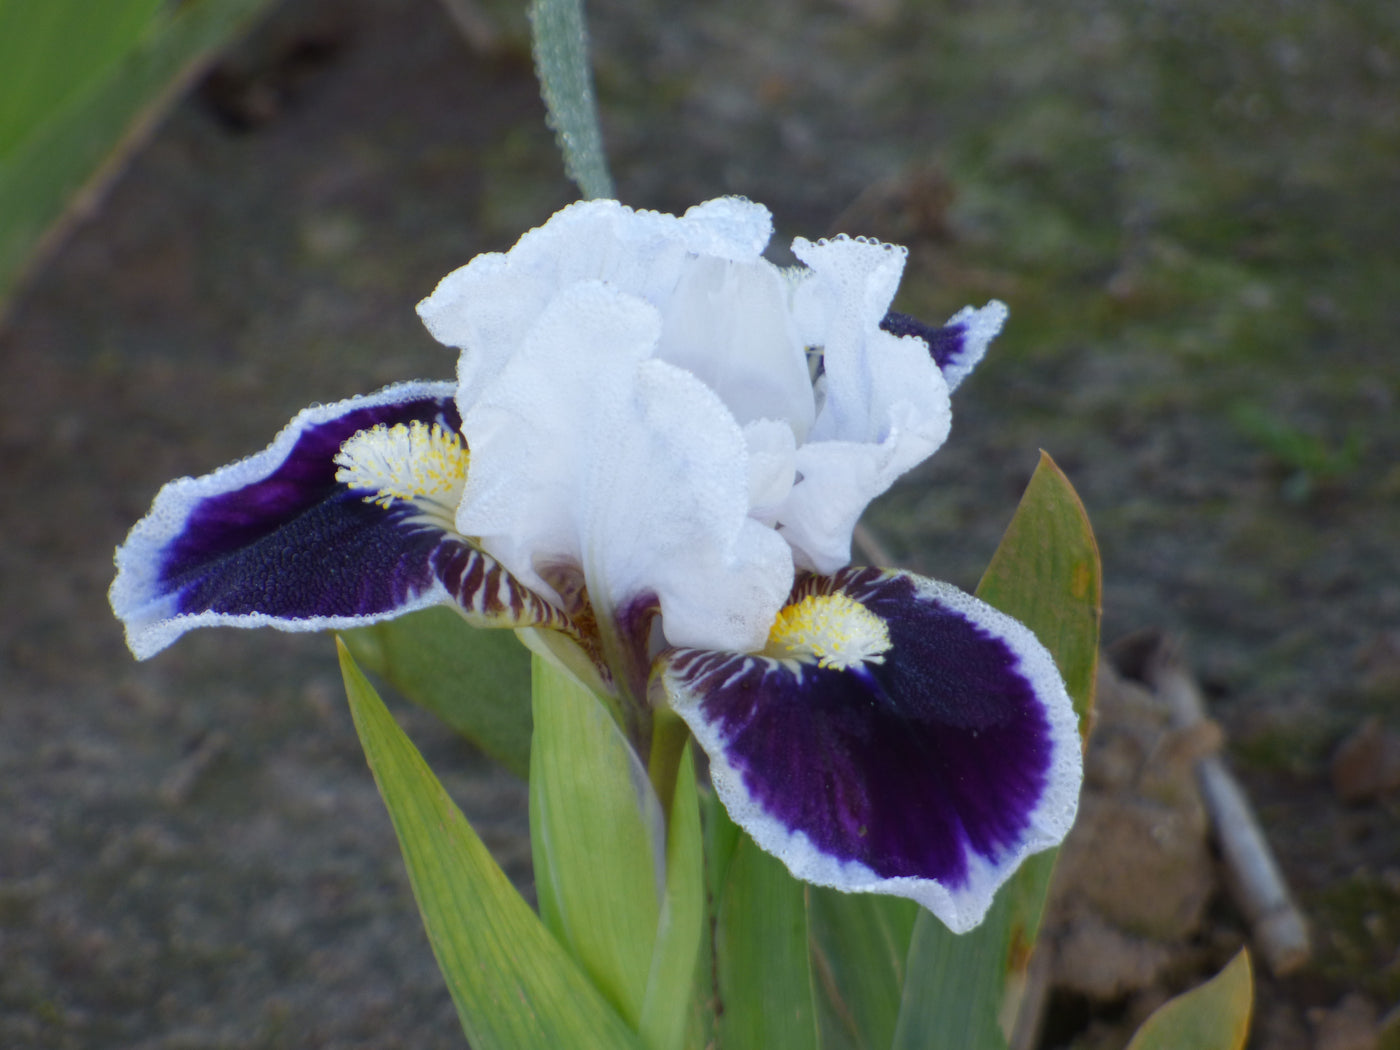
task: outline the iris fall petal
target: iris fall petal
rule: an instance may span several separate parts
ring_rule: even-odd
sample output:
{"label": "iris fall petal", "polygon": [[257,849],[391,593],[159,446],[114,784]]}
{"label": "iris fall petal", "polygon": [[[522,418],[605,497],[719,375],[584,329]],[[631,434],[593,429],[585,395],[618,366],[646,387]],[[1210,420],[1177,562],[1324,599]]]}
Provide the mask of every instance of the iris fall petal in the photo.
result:
{"label": "iris fall petal", "polygon": [[182,478],[167,484],[116,554],[118,573],[108,597],[125,626],[129,646],[140,659],[156,654],[190,629],[203,626],[273,626],[286,630],[309,631],[359,626],[437,604],[455,604],[478,626],[563,625],[563,615],[510,578],[494,560],[405,500],[375,501],[337,481],[336,457],[348,439],[371,428],[417,423],[456,433],[460,422],[450,383],[405,383],[368,396],[303,410],[264,451],[200,478]]}
{"label": "iris fall petal", "polygon": [[949,585],[898,572],[850,568],[830,577],[804,577],[783,613],[792,613],[782,639],[778,628],[762,654],[676,649],[662,656],[653,680],[710,757],[712,782],[733,819],[800,879],[848,891],[878,892],[913,898],[959,933],[980,923],[996,890],[1028,855],[1060,843],[1073,821],[1083,767],[1076,718],[1053,660],[1026,627]]}

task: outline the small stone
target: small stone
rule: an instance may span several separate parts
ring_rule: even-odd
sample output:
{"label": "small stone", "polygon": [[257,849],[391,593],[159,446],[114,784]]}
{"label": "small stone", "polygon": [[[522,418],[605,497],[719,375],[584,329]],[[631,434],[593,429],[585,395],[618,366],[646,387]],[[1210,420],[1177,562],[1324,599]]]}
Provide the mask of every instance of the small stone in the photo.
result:
{"label": "small stone", "polygon": [[1219,729],[1211,724],[1182,730],[1172,727],[1169,707],[1153,694],[1120,676],[1105,662],[1100,665],[1096,727],[1086,759],[1085,787],[1077,822],[1060,854],[1043,939],[1055,945],[1052,985],[1060,989],[1103,1003],[1138,994],[1167,994],[1162,975],[1184,963],[1217,884],[1210,852],[1207,821],[1194,770],[1197,757],[1219,746]]}
{"label": "small stone", "polygon": [[1371,1001],[1357,993],[1350,993],[1333,1009],[1320,1008],[1309,1012],[1309,1019],[1313,1024],[1315,1035],[1315,1050],[1378,1050],[1380,1033],[1377,1009]]}
{"label": "small stone", "polygon": [[1153,985],[1172,962],[1175,953],[1167,945],[1128,933],[1091,914],[1080,918],[1056,945],[1055,969],[1057,986],[1098,1001],[1111,1001]]}
{"label": "small stone", "polygon": [[1347,803],[1361,803],[1400,788],[1400,735],[1383,728],[1379,719],[1373,716],[1345,739],[1334,754],[1331,766],[1332,787],[1340,800]]}

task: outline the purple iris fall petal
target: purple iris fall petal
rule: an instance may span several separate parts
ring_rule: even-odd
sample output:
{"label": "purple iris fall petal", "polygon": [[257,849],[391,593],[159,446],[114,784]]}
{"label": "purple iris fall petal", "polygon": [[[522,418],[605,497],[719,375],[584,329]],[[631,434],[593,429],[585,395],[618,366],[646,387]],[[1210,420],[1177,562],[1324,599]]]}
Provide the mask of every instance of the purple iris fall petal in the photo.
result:
{"label": "purple iris fall petal", "polygon": [[514,582],[496,562],[455,533],[426,518],[408,501],[374,502],[336,480],[336,456],[351,436],[381,425],[421,423],[456,433],[461,425],[451,383],[405,383],[365,396],[301,412],[265,451],[200,478],[183,478],[166,485],[117,553],[118,574],[109,595],[114,609],[126,626],[129,645],[140,659],[155,654],[188,630],[199,626],[275,626],[285,630],[317,630],[362,625],[437,604],[456,603],[476,624],[517,626],[563,619],[552,607]]}
{"label": "purple iris fall petal", "polygon": [[1027,855],[1059,843],[1073,821],[1082,769],[1076,717],[1052,659],[1027,628],[950,586],[899,572],[850,568],[830,577],[808,577],[795,588],[790,610],[802,596],[838,597],[878,630],[878,644],[847,661],[804,659],[781,653],[740,654],[691,649],[674,650],[661,658],[660,687],[709,755],[714,785],[734,820],[803,880],[850,891],[882,892],[914,898],[958,933],[980,923],[996,889]]}

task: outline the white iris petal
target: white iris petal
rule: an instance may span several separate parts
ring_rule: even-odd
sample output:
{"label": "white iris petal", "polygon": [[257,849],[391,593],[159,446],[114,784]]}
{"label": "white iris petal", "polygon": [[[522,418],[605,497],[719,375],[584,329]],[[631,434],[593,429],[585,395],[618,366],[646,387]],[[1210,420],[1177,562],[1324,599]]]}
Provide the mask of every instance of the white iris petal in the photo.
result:
{"label": "white iris petal", "polygon": [[880,329],[903,271],[905,251],[894,246],[842,238],[816,243],[797,238],[793,251],[812,271],[794,287],[794,310],[802,337],[824,349],[822,403],[807,443],[797,450],[797,468],[802,477],[780,511],[778,521],[799,565],[823,573],[832,573],[850,560],[851,531],[867,505],[898,477],[938,449],[948,435],[951,419],[948,385],[922,339],[896,337]]}
{"label": "white iris petal", "polygon": [[594,281],[567,288],[545,311],[513,358],[464,415],[462,427],[474,459],[457,525],[475,537],[529,586],[549,591],[537,568],[562,561],[580,565],[599,613],[611,613],[637,594],[655,593],[661,604],[664,630],[671,644],[759,648],[793,578],[790,552],[777,534],[748,517],[748,461],[743,432],[715,393],[687,371],[652,357],[661,325],[656,310],[644,302]]}
{"label": "white iris petal", "polygon": [[[827,573],[848,562],[852,528],[869,501],[942,443],[949,426],[948,385],[921,339],[895,337],[879,329],[903,272],[904,250],[863,240],[795,241],[794,252],[810,269],[783,272],[761,257],[772,231],[766,208],[730,197],[699,205],[680,217],[631,210],[611,200],[573,204],[527,235],[508,253],[482,256],[447,277],[418,310],[435,338],[462,349],[457,396],[473,464],[457,525],[527,584],[550,593],[538,570],[568,562],[580,567],[603,616],[649,591],[660,598],[669,643],[719,649],[759,649],[792,581],[793,563]],[[813,384],[812,360],[820,360],[824,374]]]}
{"label": "white iris petal", "polygon": [[779,507],[791,491],[796,475],[796,440],[791,426],[783,421],[764,419],[751,422],[743,426],[748,458],[750,516],[766,525],[774,526]]}
{"label": "white iris petal", "polygon": [[796,331],[789,307],[787,285],[776,268],[762,259],[748,264],[713,258],[688,259],[668,300],[657,305],[662,310],[663,330],[658,356],[695,374],[719,395],[741,425],[765,418],[786,421],[799,441],[805,438],[815,417],[815,401],[805,351]]}

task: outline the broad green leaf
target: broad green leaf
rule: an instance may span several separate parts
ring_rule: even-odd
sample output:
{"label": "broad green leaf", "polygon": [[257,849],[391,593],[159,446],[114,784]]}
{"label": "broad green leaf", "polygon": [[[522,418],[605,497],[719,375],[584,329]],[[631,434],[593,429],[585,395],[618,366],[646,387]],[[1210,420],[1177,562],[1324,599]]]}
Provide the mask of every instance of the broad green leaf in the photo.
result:
{"label": "broad green leaf", "polygon": [[585,198],[611,198],[614,194],[599,126],[582,0],[533,0],[530,11],[536,69],[547,110],[547,121],[555,133],[563,156],[566,173],[576,184]]}
{"label": "broad green leaf", "polygon": [[997,1020],[1007,968],[1006,942],[1011,910],[1005,887],[981,925],[963,936],[955,935],[928,913],[922,910],[914,923],[898,1020],[892,1046],[898,1050],[980,1050],[984,1048],[1005,1048],[1006,1042]]}
{"label": "broad green leaf", "polygon": [[510,630],[472,628],[451,608],[436,608],[344,633],[344,640],[359,663],[389,683],[404,696],[438,715],[488,754],[522,777],[528,773],[531,730],[529,653]]}
{"label": "broad green leaf", "polygon": [[1026,624],[1055,658],[1081,721],[1081,734],[1087,734],[1098,660],[1098,639],[1101,608],[1101,567],[1097,545],[1085,510],[1071,484],[1048,454],[1044,452],[999,546],[977,588],[976,596]]}
{"label": "broad green leaf", "polygon": [[700,807],[703,849],[705,906],[700,955],[692,997],[692,1026],[688,1034],[687,1047],[711,1050],[719,1046],[715,1020],[720,1009],[715,935],[719,919],[719,908],[727,881],[729,863],[743,833],[732,821],[713,790],[703,789],[700,794]]}
{"label": "broad green leaf", "polygon": [[819,1043],[808,941],[806,886],[794,879],[780,861],[761,851],[747,835],[739,835],[733,846],[718,904],[714,946],[719,1001],[715,1026],[719,1050],[743,1050],[762,1047],[766,1050],[815,1050]]}
{"label": "broad green leaf", "polygon": [[705,818],[704,825],[707,890],[716,907],[722,898],[728,875],[728,867],[740,840],[745,837],[742,831],[732,820],[714,792],[709,790],[705,797]]}
{"label": "broad green leaf", "polygon": [[646,993],[665,885],[665,826],[658,799],[637,756],[601,703],[585,686],[538,655],[532,661],[534,726],[530,774],[530,831],[541,918],[627,1023],[638,1028]]}
{"label": "broad green leaf", "polygon": [[705,920],[705,892],[700,817],[693,756],[688,746],[681,757],[667,830],[666,886],[639,1028],[644,1042],[652,1050],[681,1050],[692,1015],[691,1004]]}
{"label": "broad green leaf", "polygon": [[10,153],[15,146],[75,98],[82,96],[132,49],[164,0],[106,0],[101,4],[65,2],[61,0],[0,0],[0,137],[0,159]]}
{"label": "broad green leaf", "polygon": [[640,1042],[518,894],[407,737],[403,734],[344,645],[339,644],[340,664],[357,732],[395,828],[429,939],[471,1045],[477,1050],[556,1050],[561,1047],[607,1050],[641,1050]]}
{"label": "broad green leaf", "polygon": [[1177,1050],[1184,1047],[1193,1050],[1241,1050],[1248,1034],[1253,995],[1251,967],[1248,952],[1242,949],[1220,973],[1205,983],[1172,999],[1157,1009],[1140,1028],[1128,1046],[1128,1050]]}
{"label": "broad green leaf", "polygon": [[811,947],[823,1050],[884,1050],[891,1045],[900,1004],[907,953],[919,906],[908,899],[869,894],[844,894],[823,887],[810,887],[808,892]]}
{"label": "broad green leaf", "polygon": [[164,111],[215,50],[243,29],[268,0],[98,0],[0,0],[0,309],[43,237],[84,190],[90,191],[117,167],[118,159]]}
{"label": "broad green leaf", "polygon": [[[921,911],[915,924],[894,1047],[898,1048],[956,1047],[960,1050],[1001,1050],[1014,1023],[1026,969],[1036,938],[1057,850],[1030,857],[1002,889],[982,925],[965,935],[954,935],[928,913]],[[1097,662],[1101,576],[1097,547],[1085,512],[1070,483],[1045,453],[977,590],[978,596],[1029,626],[1055,658],[1081,720],[1081,732],[1087,732]]]}

